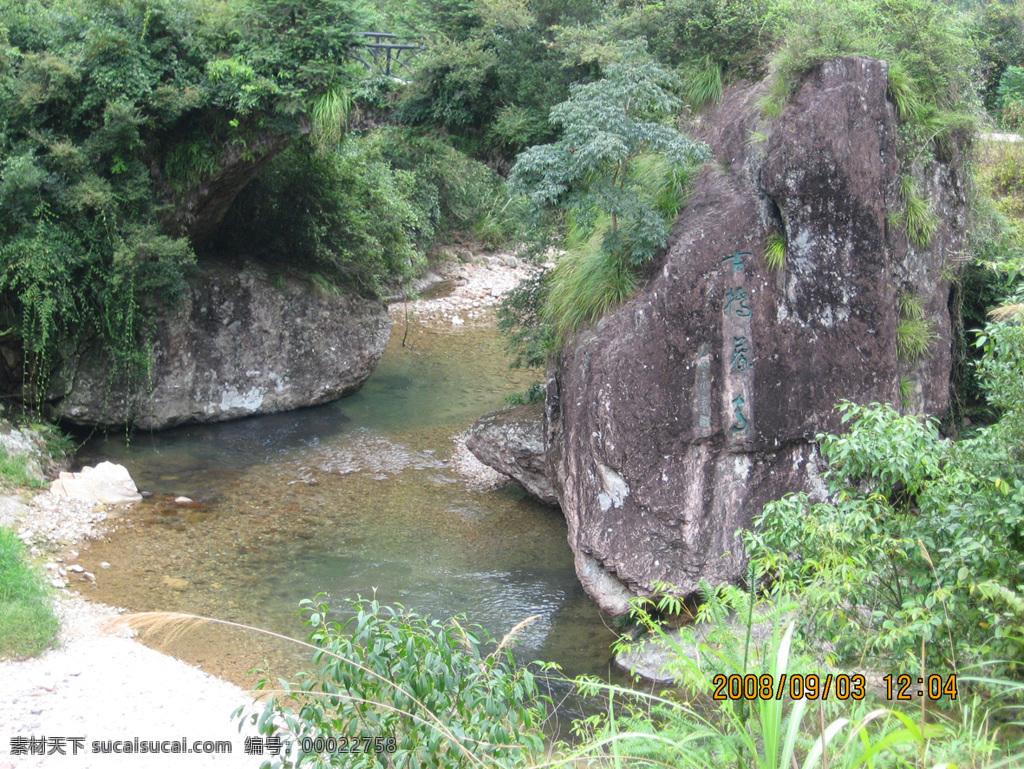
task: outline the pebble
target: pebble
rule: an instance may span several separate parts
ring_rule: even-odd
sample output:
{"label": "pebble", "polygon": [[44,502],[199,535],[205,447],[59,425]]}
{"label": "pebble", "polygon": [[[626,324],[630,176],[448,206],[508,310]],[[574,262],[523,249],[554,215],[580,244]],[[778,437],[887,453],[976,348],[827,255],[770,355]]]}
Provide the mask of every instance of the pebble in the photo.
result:
{"label": "pebble", "polygon": [[[503,297],[523,279],[536,273],[540,268],[533,263],[509,254],[482,257],[475,262],[462,264],[450,264],[441,270],[445,279],[452,281],[453,290],[448,296],[415,301],[415,310],[417,318],[428,326],[442,327],[463,326],[469,321],[475,324],[494,323],[494,317],[490,309],[498,305]],[[394,302],[389,305],[389,311],[396,322],[402,319],[406,310],[406,303]]]}

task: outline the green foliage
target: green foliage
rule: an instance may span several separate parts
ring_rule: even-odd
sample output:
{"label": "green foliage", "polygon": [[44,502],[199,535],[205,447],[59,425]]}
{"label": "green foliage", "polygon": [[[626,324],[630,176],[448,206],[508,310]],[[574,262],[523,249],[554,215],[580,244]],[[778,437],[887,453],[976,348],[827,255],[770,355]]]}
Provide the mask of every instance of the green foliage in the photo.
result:
{"label": "green foliage", "polygon": [[0,446],[0,486],[10,485],[17,487],[41,487],[45,485],[44,481],[36,477],[28,470],[29,456],[25,454],[10,455],[6,449]]}
{"label": "green foliage", "polygon": [[324,142],[332,139],[351,75],[345,58],[357,20],[350,4],[337,0],[296,3],[283,0],[240,0],[231,3],[179,0],[0,0],[0,115],[0,317],[5,326],[15,328],[25,352],[25,397],[37,406],[44,400],[59,347],[99,343],[111,358],[111,377],[139,384],[146,382],[148,319],[160,302],[173,303],[184,287],[184,277],[194,257],[189,242],[163,230],[169,208],[216,173],[228,156],[257,161],[268,137],[298,137],[311,128]]}
{"label": "green foliage", "polygon": [[632,297],[638,286],[634,271],[626,260],[603,245],[612,225],[610,217],[604,216],[593,228],[592,233],[584,239],[575,228],[567,240],[567,251],[559,259],[551,275],[543,313],[545,324],[554,327],[554,347],[559,348],[574,331],[601,318],[607,312]]}
{"label": "green foliage", "polygon": [[522,393],[515,393],[504,397],[504,400],[507,404],[514,405],[526,405],[539,403],[543,403],[546,396],[546,389],[544,383],[537,382],[533,384]]}
{"label": "green foliage", "polygon": [[[534,208],[541,211],[555,210],[568,214],[571,227],[566,252],[553,272],[545,314],[557,327],[556,336],[559,342],[579,326],[595,319],[634,293],[638,273],[667,242],[669,225],[683,200],[693,166],[709,157],[706,147],[694,143],[664,121],[681,104],[666,87],[675,82],[671,75],[652,61],[639,45],[622,45],[619,60],[608,64],[602,80],[572,87],[570,99],[552,109],[551,120],[564,128],[561,138],[555,143],[533,147],[519,156],[510,176],[511,190],[527,195]],[[658,167],[661,180],[647,175]]]}
{"label": "green foliage", "polygon": [[916,363],[925,357],[932,347],[937,337],[933,321],[927,317],[920,299],[912,294],[905,294],[899,298],[898,312],[899,318],[896,331],[897,354],[902,361],[909,363]]}
{"label": "green foliage", "polygon": [[516,666],[505,642],[488,654],[483,650],[489,641],[481,628],[461,625],[455,618],[444,623],[399,607],[384,606],[373,600],[348,601],[349,619],[341,623],[329,621],[327,605],[303,600],[316,672],[301,674],[299,682],[268,698],[263,715],[251,717],[263,734],[281,737],[291,758],[282,765],[373,767],[381,765],[374,752],[308,754],[300,752],[303,739],[392,737],[394,750],[379,754],[388,766],[446,768],[479,766],[514,767],[538,758],[543,750],[542,724],[547,704],[538,692],[532,672]]}
{"label": "green foliage", "polygon": [[983,65],[982,95],[984,106],[991,111],[998,110],[998,87],[1007,68],[1024,62],[1024,4],[1017,0],[1006,2],[999,0],[989,0],[980,4],[975,13],[973,28],[973,34]]}
{"label": "green foliage", "polygon": [[573,23],[595,17],[599,6],[587,0],[578,3],[450,2],[421,2],[426,7],[417,22],[417,34],[426,36],[426,51],[417,57],[412,85],[403,96],[396,114],[399,120],[409,125],[428,126],[443,130],[459,149],[504,171],[515,154],[533,144],[553,140],[556,131],[546,118],[552,106],[566,98],[569,84],[589,74],[591,68],[566,62],[561,51],[551,45],[552,27],[562,22]]}
{"label": "green foliage", "polygon": [[420,244],[431,236],[433,225],[426,213],[413,204],[416,180],[410,172],[395,170],[377,154],[372,144],[352,139],[336,147],[317,151],[305,145],[296,145],[272,161],[262,174],[243,190],[221,227],[219,238],[223,248],[262,256],[352,287],[366,294],[380,294],[385,284],[409,278],[424,261]]}
{"label": "green foliage", "polygon": [[374,132],[366,138],[396,170],[412,174],[413,184],[410,202],[421,210],[434,229],[423,246],[436,242],[473,241],[496,247],[507,244],[518,235],[526,216],[522,201],[511,201],[504,180],[493,170],[437,139],[418,135],[409,130],[392,129]]}
{"label": "green foliage", "polygon": [[[754,598],[745,591],[729,587],[706,593],[706,601],[694,625],[681,628],[677,637],[664,629],[641,604],[633,609],[651,635],[647,641],[667,651],[668,673],[675,675],[694,704],[664,695],[640,694],[594,681],[580,682],[584,692],[603,694],[609,701],[607,712],[576,723],[584,743],[569,755],[569,759],[603,757],[607,765],[651,769],[667,766],[698,769],[716,766],[776,769],[902,765],[902,757],[939,757],[946,746],[932,742],[944,736],[944,728],[917,722],[897,709],[872,708],[866,703],[853,703],[833,697],[820,699],[775,697],[775,685],[798,674],[808,681],[810,672],[823,682],[826,675],[820,662],[797,652],[796,621],[782,619],[792,608],[762,603],[752,612]],[[757,684],[767,683],[770,694],[749,700],[713,697],[717,676],[756,676]],[[768,625],[768,633],[751,640],[754,625]]]}
{"label": "green foliage", "polygon": [[21,659],[37,655],[55,644],[59,626],[51,606],[50,597],[45,585],[42,573],[29,563],[27,550],[13,530],[0,526],[0,658]]}
{"label": "green foliage", "polygon": [[546,302],[550,279],[550,273],[543,271],[522,280],[503,297],[497,312],[497,328],[504,337],[505,348],[511,359],[510,368],[534,368],[544,366],[554,345],[554,329],[543,319],[542,310]]}
{"label": "green foliage", "polygon": [[784,234],[777,231],[773,231],[766,237],[764,256],[766,264],[769,269],[779,272],[784,271],[786,266],[787,248],[787,242]]}
{"label": "green foliage", "polygon": [[972,113],[981,64],[969,33],[970,20],[965,13],[945,3],[928,0],[851,0],[835,3],[819,3],[812,0],[793,0],[784,34],[785,42],[773,60],[775,82],[767,106],[773,114],[777,114],[786,95],[796,87],[803,75],[819,62],[836,56],[865,55],[890,61],[890,91],[901,119],[919,126],[921,145],[940,145],[951,136],[970,129],[973,124]]}
{"label": "green foliage", "polygon": [[709,56],[691,68],[683,82],[683,98],[690,108],[697,111],[709,104],[717,104],[722,98],[724,91],[723,73],[721,65]]}
{"label": "green foliage", "polygon": [[791,495],[766,506],[746,544],[762,572],[775,575],[780,590],[798,592],[812,637],[831,640],[842,659],[872,659],[872,664],[906,665],[919,658],[924,643],[929,671],[955,671],[974,661],[1003,659],[1003,670],[1017,671],[1024,654],[1024,628],[1001,594],[979,586],[995,583],[1016,595],[1024,585],[1024,470],[1019,447],[1024,444],[1021,417],[1024,400],[1024,332],[1017,324],[993,323],[980,341],[987,351],[979,371],[982,382],[1002,411],[1002,420],[955,444],[941,438],[932,422],[900,415],[889,406],[840,405],[847,434],[818,436],[823,456],[828,460],[829,501],[812,503],[805,494]]}
{"label": "green foliage", "polygon": [[[765,73],[765,60],[777,42],[786,16],[785,3],[778,0],[670,0],[660,3],[623,3],[623,13],[618,16],[609,14],[594,31],[594,37],[608,39],[647,38],[652,53],[658,61],[679,69],[685,80],[708,78],[704,85],[713,86],[743,78],[759,78]],[[698,110],[707,100],[697,98],[689,104]],[[704,95],[713,95],[715,89],[703,88]]]}
{"label": "green foliage", "polygon": [[916,380],[909,377],[901,377],[898,384],[901,407],[906,408],[910,408],[913,402],[913,397],[916,387]]}
{"label": "green foliage", "polygon": [[903,227],[912,243],[916,246],[923,249],[928,247],[939,226],[939,220],[932,210],[928,202],[920,193],[914,180],[908,173],[901,177],[899,191],[902,206],[902,210],[897,216],[899,224]]}

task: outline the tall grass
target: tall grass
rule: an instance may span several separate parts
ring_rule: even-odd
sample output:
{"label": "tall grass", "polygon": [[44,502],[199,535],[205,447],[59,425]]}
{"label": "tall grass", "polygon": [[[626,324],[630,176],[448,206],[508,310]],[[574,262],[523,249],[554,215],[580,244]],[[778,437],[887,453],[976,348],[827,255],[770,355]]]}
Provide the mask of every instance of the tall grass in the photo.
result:
{"label": "tall grass", "polygon": [[766,239],[765,244],[764,256],[766,264],[770,269],[779,272],[784,271],[786,266],[787,252],[787,244],[785,235],[777,231],[773,231]]}
{"label": "tall grass", "polygon": [[927,200],[920,192],[915,181],[908,173],[901,177],[899,187],[899,194],[902,205],[902,211],[897,215],[898,221],[903,227],[910,241],[919,248],[927,248],[938,229],[939,219],[932,210]]}
{"label": "tall grass", "polygon": [[724,84],[722,66],[710,56],[705,56],[694,65],[683,79],[683,97],[692,110],[698,111],[710,104],[716,104],[721,100],[724,93]]}
{"label": "tall grass", "polygon": [[36,655],[54,645],[58,630],[58,622],[53,612],[49,592],[40,571],[29,562],[26,549],[13,530],[0,526],[0,658],[22,659]]}
{"label": "tall grass", "polygon": [[552,273],[550,287],[543,312],[545,319],[555,327],[555,345],[560,347],[572,333],[589,323],[594,322],[610,310],[629,299],[635,293],[638,284],[633,272],[625,260],[605,246],[605,237],[611,228],[610,216],[602,216],[594,226],[589,235],[584,236],[574,227],[567,242],[568,250],[560,259]]}
{"label": "tall grass", "polygon": [[926,356],[937,338],[933,321],[927,317],[920,299],[912,294],[905,294],[899,299],[898,308],[899,318],[896,331],[897,354],[900,359],[913,364]]}

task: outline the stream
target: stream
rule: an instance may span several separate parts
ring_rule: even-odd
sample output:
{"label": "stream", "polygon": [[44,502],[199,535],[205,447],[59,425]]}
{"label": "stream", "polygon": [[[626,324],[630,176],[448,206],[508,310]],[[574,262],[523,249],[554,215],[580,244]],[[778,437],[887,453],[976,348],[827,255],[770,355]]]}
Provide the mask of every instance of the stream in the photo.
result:
{"label": "stream", "polygon": [[[524,390],[537,377],[534,372],[509,372],[494,326],[469,326],[448,331],[411,322],[407,334],[399,318],[381,365],[358,394],[321,407],[206,426],[189,426],[159,433],[92,437],[78,454],[84,465],[105,459],[126,465],[140,489],[153,495],[116,520],[109,538],[86,545],[79,561],[98,578],[95,589],[82,591],[88,597],[135,611],[184,611],[254,626],[297,638],[305,638],[298,601],[325,592],[339,605],[344,598],[372,597],[442,619],[461,614],[499,638],[527,616],[538,618],[520,633],[514,651],[518,661],[540,660],[558,662],[569,676],[587,673],[609,678],[614,633],[577,581],[561,512],[532,501],[515,483],[488,492],[472,491],[452,466],[453,438],[485,412],[502,407],[505,394]],[[177,636],[150,634],[142,640],[244,686],[253,686],[255,666],[287,678],[309,664],[309,651],[247,631],[204,625]],[[179,494],[195,501],[188,506],[174,503]]]}

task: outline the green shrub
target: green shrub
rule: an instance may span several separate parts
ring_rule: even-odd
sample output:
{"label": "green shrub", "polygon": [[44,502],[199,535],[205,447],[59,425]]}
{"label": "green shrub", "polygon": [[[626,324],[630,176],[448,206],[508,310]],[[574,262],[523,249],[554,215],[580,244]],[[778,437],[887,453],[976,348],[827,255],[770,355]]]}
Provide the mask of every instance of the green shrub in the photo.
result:
{"label": "green shrub", "polygon": [[12,327],[25,353],[25,397],[35,405],[46,398],[46,386],[60,350],[88,338],[105,346],[113,363],[111,376],[144,381],[149,312],[162,302],[172,304],[181,291],[194,252],[173,214],[183,195],[202,186],[229,156],[256,163],[266,148],[300,136],[311,124],[317,135],[329,135],[351,76],[345,57],[357,22],[350,4],[335,0],[320,0],[302,5],[273,0],[214,3],[203,0],[0,0],[0,185],[0,315],[4,328]]}
{"label": "green shrub", "polygon": [[433,228],[423,246],[469,240],[493,247],[506,245],[516,239],[527,217],[521,200],[511,200],[504,180],[490,168],[435,138],[418,135],[410,130],[393,128],[374,132],[365,138],[394,169],[411,174],[412,183],[410,199]]}
{"label": "green shrub", "polygon": [[219,244],[226,250],[257,255],[347,285],[367,294],[380,294],[386,284],[399,283],[412,276],[423,262],[422,241],[430,240],[432,224],[414,203],[415,183],[412,173],[394,170],[369,143],[350,137],[334,148],[317,151],[305,145],[296,145],[280,155],[240,194],[220,229]]}
{"label": "green shrub", "polygon": [[1019,673],[1019,660],[1024,659],[1024,618],[1015,614],[1006,596],[1024,594],[1024,467],[1019,448],[1024,442],[1021,416],[1024,405],[1024,332],[1015,324],[990,324],[982,342],[987,348],[980,379],[1003,414],[999,423],[979,430],[973,437],[954,444],[940,437],[933,422],[900,415],[889,406],[840,405],[848,433],[819,436],[821,451],[830,466],[825,478],[830,494],[828,501],[813,503],[803,494],[790,495],[766,506],[754,532],[746,534],[748,550],[764,572],[774,574],[781,590],[798,593],[811,636],[833,642],[840,657],[847,660],[871,659],[874,666],[919,664],[923,646],[927,647],[927,670],[956,672],[972,662],[1002,660],[1001,671]]}
{"label": "green shrub", "polygon": [[29,456],[23,454],[11,456],[5,448],[0,447],[0,485],[10,485],[18,487],[40,487],[44,485],[44,481],[36,477],[28,471]]}
{"label": "green shrub", "polygon": [[[693,625],[680,628],[678,636],[670,634],[651,614],[677,602],[665,598],[653,605],[634,604],[634,615],[649,634],[641,643],[658,643],[667,662],[664,672],[673,676],[687,694],[685,703],[670,695],[643,694],[591,680],[579,682],[584,693],[601,695],[608,703],[606,711],[575,724],[583,744],[568,753],[569,760],[592,760],[599,764],[633,769],[735,767],[754,769],[813,769],[817,767],[902,766],[907,758],[936,760],[946,757],[945,728],[919,721],[896,708],[878,708],[868,701],[852,701],[823,693],[829,670],[807,653],[799,653],[798,619],[782,620],[793,612],[794,604],[756,603],[748,592],[728,587],[715,591],[705,588],[705,601]],[[728,697],[729,677],[755,684],[755,697]],[[848,671],[837,671],[859,689],[860,697],[868,697],[867,682]],[[790,698],[794,677],[810,686],[803,697]],[[751,638],[754,625],[767,626],[767,632]],[[780,684],[785,694],[776,697]]]}
{"label": "green shrub", "polygon": [[973,114],[980,74],[980,62],[969,32],[970,20],[962,11],[950,4],[928,0],[850,0],[834,3],[821,3],[814,0],[792,0],[784,33],[784,43],[773,59],[775,81],[767,105],[773,114],[777,114],[786,95],[796,88],[804,74],[819,62],[836,56],[863,55],[888,60],[890,64],[890,94],[893,98],[900,118],[920,127],[921,135],[915,142],[933,148],[946,142],[950,136],[970,130],[974,124]]}
{"label": "green shrub", "polygon": [[[346,609],[354,614],[342,623],[328,621],[328,606],[308,600],[303,602],[317,671],[300,675],[300,682],[268,698],[263,715],[251,717],[263,734],[282,737],[287,753],[302,755],[298,763],[320,766],[370,767],[382,765],[412,769],[419,767],[446,769],[480,766],[518,767],[538,759],[544,749],[541,725],[546,713],[546,699],[540,696],[532,672],[516,666],[505,642],[486,654],[487,635],[481,628],[450,620],[444,623],[399,607],[382,606],[375,600],[348,600]],[[310,754],[302,751],[303,740],[385,738],[390,741],[379,760],[374,752]]]}
{"label": "green shrub", "polygon": [[0,526],[0,658],[20,659],[36,655],[55,644],[59,626],[51,605],[51,599],[40,572],[29,563],[26,549],[13,530]]}
{"label": "green shrub", "polygon": [[602,80],[572,87],[570,99],[552,109],[551,120],[563,126],[563,134],[557,142],[533,147],[519,156],[510,176],[510,189],[528,197],[535,210],[563,216],[570,224],[566,247],[550,279],[544,318],[555,326],[557,345],[577,328],[596,319],[635,293],[639,273],[667,242],[670,224],[684,201],[695,167],[708,158],[708,148],[689,139],[665,121],[681,104],[668,88],[676,82],[672,75],[654,62],[639,43],[619,47],[616,60],[607,65]]}
{"label": "green shrub", "polygon": [[523,280],[503,297],[497,312],[497,328],[504,338],[506,352],[510,355],[510,368],[534,368],[544,366],[554,345],[554,330],[551,323],[545,321],[542,312],[547,300],[550,274],[545,271]]}

